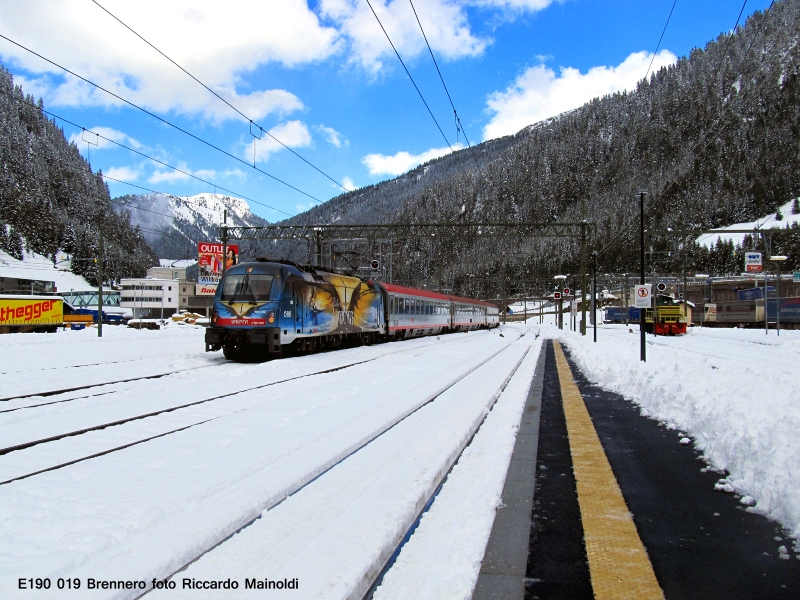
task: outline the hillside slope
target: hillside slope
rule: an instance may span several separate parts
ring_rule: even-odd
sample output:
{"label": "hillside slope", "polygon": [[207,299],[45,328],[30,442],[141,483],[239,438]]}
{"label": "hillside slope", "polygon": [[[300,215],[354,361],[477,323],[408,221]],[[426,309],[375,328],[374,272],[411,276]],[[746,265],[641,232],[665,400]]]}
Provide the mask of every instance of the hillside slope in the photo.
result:
{"label": "hillside slope", "polygon": [[67,142],[62,129],[44,115],[41,101],[37,104],[32,96],[25,96],[21,88],[14,86],[12,75],[0,65],[0,248],[19,260],[24,248],[52,258],[59,250],[74,256],[72,271],[96,284],[97,266],[93,260],[98,254],[99,228],[103,230],[105,255],[108,261],[106,273],[110,280],[128,276],[143,275],[145,270],[156,262],[155,256],[139,232],[132,227],[127,218],[113,212],[108,189],[99,173],[94,173],[75,145]]}
{"label": "hillside slope", "polygon": [[[598,264],[603,271],[632,271],[638,266],[638,189],[647,190],[647,225],[650,229],[715,227],[756,219],[800,194],[800,45],[800,0],[783,0],[764,13],[754,13],[743,27],[725,34],[639,83],[636,90],[595,99],[578,109],[526,128],[515,135],[475,147],[483,166],[480,171],[464,150],[420,167],[402,177],[344,195],[293,219],[306,222],[368,221],[573,221],[585,218],[598,224],[598,234],[589,249],[599,251]],[[514,282],[527,277],[532,285],[539,285],[557,272],[578,270],[578,242],[538,240],[491,240],[478,247],[462,239],[436,245],[422,242],[395,245],[398,280],[441,280],[461,293],[489,295],[513,292]],[[679,271],[672,243],[655,242],[659,272]],[[709,255],[689,247],[689,268],[702,268]]]}

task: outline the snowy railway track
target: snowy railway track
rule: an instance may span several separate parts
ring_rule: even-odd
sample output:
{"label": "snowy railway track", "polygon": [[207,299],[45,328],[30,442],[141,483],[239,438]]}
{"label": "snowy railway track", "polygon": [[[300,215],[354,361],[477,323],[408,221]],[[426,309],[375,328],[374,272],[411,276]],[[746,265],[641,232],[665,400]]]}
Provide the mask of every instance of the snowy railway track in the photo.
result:
{"label": "snowy railway track", "polygon": [[[417,351],[435,342],[430,341],[408,348],[394,349],[365,360],[353,361],[332,367],[264,383],[175,406],[171,405],[161,409],[93,425],[0,448],[0,457],[39,446],[119,426],[224,399],[301,379],[327,374],[403,353]],[[71,454],[62,450],[55,453],[62,459],[55,464],[42,464],[39,460],[36,468],[20,474],[13,466],[10,470],[13,476],[9,476],[9,467],[0,463],[0,485],[4,485],[102,456],[194,427],[245,410],[250,406],[246,406],[216,415],[209,418],[198,419],[146,435],[127,439],[123,438],[124,443],[106,444],[104,448],[77,456],[73,455],[69,460],[63,460],[63,454]],[[75,400],[84,399],[90,396],[81,396],[65,400],[20,407],[0,412],[9,412]],[[237,366],[229,363],[214,366]],[[151,379],[157,377],[152,376],[138,379]],[[110,391],[98,395],[114,393]]]}
{"label": "snowy railway track", "polygon": [[[237,411],[186,429],[142,445],[143,435],[130,440],[127,452],[112,452],[99,458],[0,486],[0,555],[11,559],[0,563],[0,572],[28,572],[36,562],[38,571],[86,576],[117,578],[121,565],[143,580],[162,579],[187,565],[269,509],[279,505],[351,457],[402,422],[407,423],[458,382],[508,350],[517,334],[503,338],[491,333],[477,333],[423,345],[418,342],[392,357],[391,369],[376,369],[375,348],[361,348],[348,355],[355,373],[338,375],[335,371],[312,377],[302,377],[273,388],[267,402],[251,393],[239,395]],[[125,425],[44,444],[4,455],[9,459],[90,436],[105,436],[103,443],[120,437],[115,428],[135,436],[149,418]],[[30,550],[19,556],[13,549],[21,534]],[[339,354],[311,357],[305,365],[335,360]],[[58,540],[72,544],[69,551],[62,551],[48,532],[58,530]],[[363,360],[352,361],[354,352]]]}
{"label": "snowy railway track", "polygon": [[[516,341],[487,357],[434,396],[351,452],[288,496],[167,577],[179,582],[183,579],[216,580],[237,575],[239,580],[263,572],[300,578],[304,590],[297,598],[321,597],[354,600],[369,598],[435,499],[458,460],[477,433],[491,409],[528,356],[533,344]],[[149,591],[136,597],[192,598],[192,591]],[[247,592],[227,592],[226,598],[247,597]]]}
{"label": "snowy railway track", "polygon": [[[0,402],[6,402],[16,400],[22,400],[40,397],[49,397],[62,394],[113,385],[151,379],[157,379],[180,373],[191,371],[201,367],[193,367],[191,368],[174,370],[168,372],[127,379],[96,383],[68,388],[37,392],[29,394],[0,398]],[[31,408],[51,403],[39,404],[19,408]],[[223,363],[215,366],[221,366],[225,363]],[[71,401],[80,398],[72,398]],[[9,411],[0,411],[1,412],[11,412]]]}
{"label": "snowy railway track", "polygon": [[[244,393],[308,377],[334,372],[376,360],[380,357],[370,359],[311,373],[251,387],[241,390],[156,411],[57,435],[20,444],[0,449],[0,456],[44,444],[87,433],[121,425],[135,421],[218,400]],[[1,486],[9,483],[68,466],[87,460],[101,456],[174,433],[182,431],[237,412],[248,409],[244,408],[235,411],[200,421],[181,427],[84,457],[70,461],[6,480],[0,482]]]}
{"label": "snowy railway track", "polygon": [[[384,435],[416,414],[463,380],[479,370],[502,353],[512,348],[514,344],[509,344],[490,355],[464,373],[448,382],[441,390],[414,406],[414,408],[398,416],[383,427],[374,431],[356,447],[350,449],[334,463],[309,478],[295,489],[288,491],[285,498],[269,506],[264,507],[263,512],[268,511],[285,502],[289,502],[292,498],[336,467],[346,462]],[[441,474],[432,492],[426,497],[416,518],[390,554],[378,576],[382,576],[391,565],[391,558],[396,556],[403,544],[410,536],[419,520],[430,505],[451,469],[480,426],[481,418],[471,429],[468,437],[448,462],[447,467]],[[261,518],[260,514],[232,532],[225,532],[215,544],[162,579],[170,579],[188,567]],[[526,349],[491,401],[487,409],[491,408],[527,354]],[[135,598],[142,598],[154,590],[152,588]],[[374,587],[370,587],[367,597],[371,595]]]}

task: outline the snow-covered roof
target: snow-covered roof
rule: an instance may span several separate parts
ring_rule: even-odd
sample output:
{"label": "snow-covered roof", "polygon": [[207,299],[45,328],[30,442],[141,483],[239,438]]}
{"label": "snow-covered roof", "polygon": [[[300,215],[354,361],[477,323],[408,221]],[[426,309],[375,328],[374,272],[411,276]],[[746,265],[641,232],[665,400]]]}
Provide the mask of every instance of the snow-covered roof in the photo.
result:
{"label": "snow-covered roof", "polygon": [[[792,214],[792,206],[795,200],[793,199],[780,207],[779,211],[783,216],[783,220],[779,221],[775,218],[778,211],[752,222],[746,222],[734,224],[720,229],[728,230],[733,229],[760,229],[781,228],[794,223],[800,223],[800,214]],[[742,244],[746,234],[728,233],[724,234],[711,234],[700,236],[696,241],[703,246],[710,247],[717,244],[720,239],[733,241],[736,244]]]}
{"label": "snow-covered roof", "polygon": [[92,286],[82,277],[62,268],[56,268],[49,258],[35,253],[24,253],[22,261],[16,259],[5,252],[0,250],[0,277],[54,282],[57,292],[80,291],[91,291],[96,290],[96,286]]}
{"label": "snow-covered roof", "polygon": [[185,259],[179,260],[163,259],[159,259],[159,267],[164,268],[174,268],[178,269],[190,267],[198,262],[197,259]]}

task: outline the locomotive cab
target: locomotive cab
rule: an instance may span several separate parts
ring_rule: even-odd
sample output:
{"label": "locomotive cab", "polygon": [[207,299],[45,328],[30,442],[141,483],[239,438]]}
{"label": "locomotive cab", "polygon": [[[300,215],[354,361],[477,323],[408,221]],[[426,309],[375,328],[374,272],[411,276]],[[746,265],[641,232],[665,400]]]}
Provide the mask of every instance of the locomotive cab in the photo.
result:
{"label": "locomotive cab", "polygon": [[206,331],[205,340],[207,352],[222,349],[227,358],[240,358],[250,355],[276,355],[280,353],[281,347],[279,318],[280,301],[284,287],[285,273],[280,265],[265,263],[243,263],[227,269],[219,284],[215,296],[210,327]]}

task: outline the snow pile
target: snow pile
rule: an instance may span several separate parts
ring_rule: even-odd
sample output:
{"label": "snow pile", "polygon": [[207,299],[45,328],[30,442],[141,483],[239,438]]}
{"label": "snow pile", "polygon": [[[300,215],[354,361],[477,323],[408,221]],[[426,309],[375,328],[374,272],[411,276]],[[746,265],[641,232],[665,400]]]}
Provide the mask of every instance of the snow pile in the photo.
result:
{"label": "snow pile", "polygon": [[642,414],[658,419],[690,436],[713,468],[727,471],[729,475],[716,486],[721,491],[736,492],[748,498],[749,511],[767,515],[792,531],[794,537],[800,536],[800,397],[797,390],[800,355],[800,331],[783,331],[778,338],[773,331],[767,337],[762,330],[715,329],[691,329],[688,335],[674,338],[647,336],[647,363],[640,362],[638,327],[630,334],[626,326],[604,326],[598,332],[598,342],[593,344],[591,331],[584,339],[580,334],[547,327],[545,331],[563,339],[582,372],[598,385],[621,394],[641,406]]}

